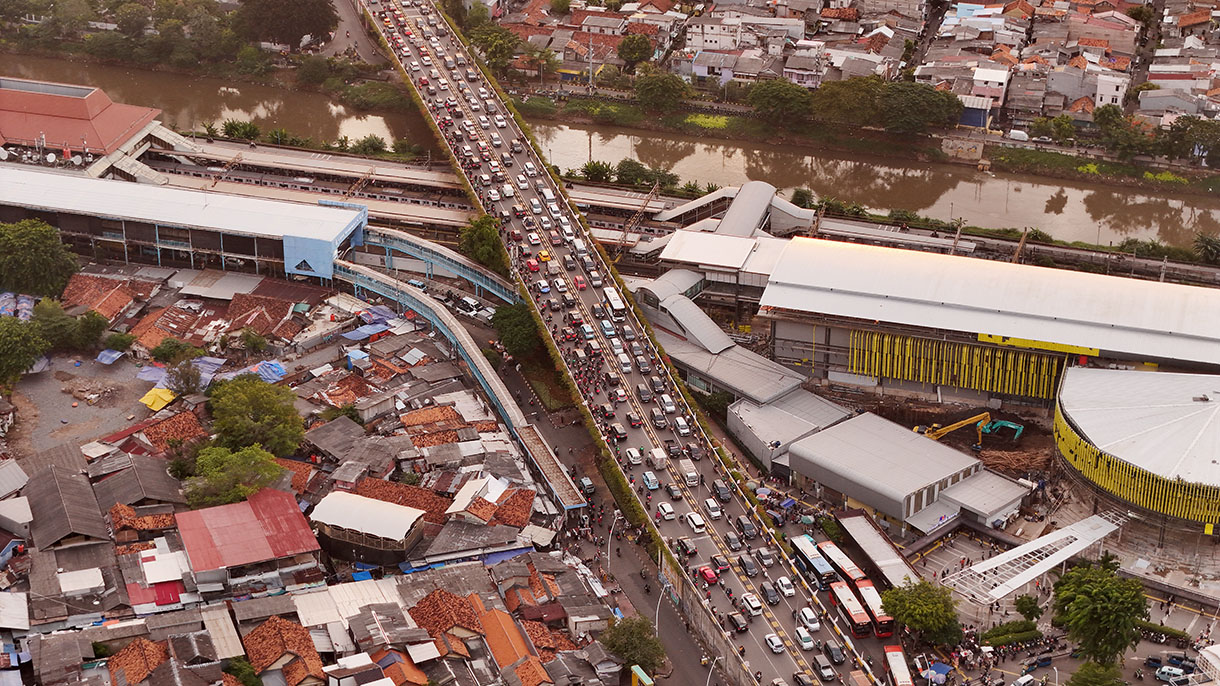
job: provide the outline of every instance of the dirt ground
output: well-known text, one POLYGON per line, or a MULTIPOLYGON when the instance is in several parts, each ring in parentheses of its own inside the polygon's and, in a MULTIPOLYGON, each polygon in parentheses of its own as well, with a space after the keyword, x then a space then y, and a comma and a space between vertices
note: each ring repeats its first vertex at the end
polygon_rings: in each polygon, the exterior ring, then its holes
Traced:
POLYGON ((7 438, 9 449, 15 457, 22 458, 66 441, 83 444, 147 417, 151 412, 138 401, 154 384, 136 379, 137 367, 129 360, 124 358, 108 366, 91 359, 57 356, 52 359, 50 368, 38 374, 26 375, 18 385, 11 399, 17 409, 17 422, 7 438))
POLYGON ((965 426, 939 439, 943 444, 974 454, 988 467, 1012 477, 1020 478, 1048 472, 1053 468, 1054 444, 1053 436, 1034 422, 1012 413, 984 408, 892 397, 878 397, 869 395, 825 393, 824 389, 818 389, 819 393, 847 406, 868 411, 905 426, 911 427, 938 424, 944 426, 988 411, 993 420, 1003 420, 1022 425, 1024 429, 1019 439, 1014 442, 1011 430, 1006 428, 995 434, 983 434, 982 439, 982 450, 975 452, 972 447, 978 442, 978 432, 971 426, 965 426))

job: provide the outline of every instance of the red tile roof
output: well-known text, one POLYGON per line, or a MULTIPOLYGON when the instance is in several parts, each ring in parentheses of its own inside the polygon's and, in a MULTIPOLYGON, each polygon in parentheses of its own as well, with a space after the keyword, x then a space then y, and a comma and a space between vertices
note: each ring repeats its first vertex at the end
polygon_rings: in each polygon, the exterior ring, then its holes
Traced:
POLYGON ((627 27, 627 34, 630 35, 637 34, 649 36, 656 36, 659 32, 659 27, 658 25, 641 22, 630 22, 627 27))
POLYGON ((154 670, 169 659, 168 645, 163 642, 153 642, 139 636, 108 659, 108 667, 112 684, 137 684, 145 679, 154 670))
POLYGON ((1095 108, 1095 102, 1090 96, 1082 96, 1070 104, 1067 109, 1070 112, 1085 113, 1092 114, 1095 108))
POLYGON ((1077 44, 1081 46, 1092 47, 1101 47, 1110 50, 1110 42, 1105 39, 1081 37, 1077 40, 1077 44))
POLYGON ((299 494, 305 492, 311 475, 313 471, 311 464, 297 460, 293 460, 281 458, 275 458, 275 462, 280 466, 292 473, 291 486, 294 491, 299 494))
POLYGON ((427 675, 413 663, 409 656, 401 651, 384 648, 370 654, 370 658, 376 663, 382 666, 383 674, 397 686, 403 686, 408 684, 412 686, 425 686, 428 681, 427 675))
POLYGON ((478 616, 468 600, 443 589, 435 589, 407 611, 417 624, 428 631, 431 636, 436 637, 449 632, 457 626, 474 633, 483 633, 483 628, 478 616))
POLYGON ((503 669, 530 654, 527 646, 511 615, 501 610, 493 609, 485 612, 479 617, 484 629, 485 640, 498 666, 503 669))
POLYGON ((353 492, 358 495, 424 510, 424 520, 433 523, 444 523, 446 518, 445 513, 452 504, 452 500, 421 487, 374 479, 365 479, 356 484, 353 492))
POLYGON ((490 524, 502 524, 521 528, 528 525, 535 496, 534 491, 527 489, 514 489, 503 494, 499 500, 499 505, 490 524))
POLYGON ((231 321, 228 331, 234 331, 249 328, 263 336, 268 336, 282 322, 291 316, 295 303, 274 297, 239 293, 234 296, 229 306, 228 315, 231 321))
POLYGON ((183 544, 195 572, 223 569, 281 558, 319 550, 319 545, 293 495, 266 487, 244 502, 218 506, 189 512, 178 513, 176 517, 183 544))
POLYGON ((523 686, 539 686, 545 683, 553 683, 537 657, 529 656, 520 664, 515 668, 515 672, 523 686))
POLYGON ((326 680, 322 662, 308 630, 299 624, 277 616, 273 616, 245 636, 242 641, 255 672, 260 674, 288 654, 295 657, 281 668, 288 686, 295 686, 311 676, 319 680, 326 680))
POLYGON ((1181 15, 1178 20, 1178 24, 1183 28, 1203 24, 1211 21, 1211 14, 1209 9, 1205 9, 1181 15))
POLYGON ((643 0, 639 5, 641 9, 650 6, 654 8, 660 13, 664 13, 669 11, 674 7, 675 3, 671 0, 643 0))
POLYGON ((485 522, 490 521, 497 511, 497 506, 484 498, 479 497, 472 500, 465 511, 470 514, 485 522))
POLYGON ((185 445, 202 438, 206 438, 209 434, 202 425, 197 415, 189 411, 183 411, 148 427, 143 430, 144 436, 153 447, 160 453, 167 453, 172 447, 169 442, 173 440, 181 445, 185 445))
POLYGON ((45 82, 20 79, 6 79, 5 85, 0 88, 0 135, 0 144, 9 143, 32 146, 35 140, 44 139, 46 148, 57 152, 62 148, 106 154, 113 152, 157 118, 161 110, 115 103, 102 90, 86 86, 67 85, 53 90, 44 88, 45 82))
POLYGON ((126 529, 130 529, 138 531, 156 531, 174 528, 175 520, 173 515, 167 513, 141 516, 137 516, 135 510, 129 505, 117 503, 111 507, 108 513, 110 517, 112 528, 116 531, 126 529))
POLYGON ((446 405, 421 408, 401 415, 400 420, 405 427, 432 424, 447 420, 462 420, 460 413, 452 406, 446 405))
POLYGON ((860 15, 859 10, 854 7, 845 7, 843 8, 824 8, 821 12, 821 18, 851 21, 859 20, 860 15))
POLYGON ((135 292, 122 280, 92 274, 78 273, 71 277, 63 293, 62 300, 65 307, 83 305, 97 312, 112 322, 134 301, 135 292))

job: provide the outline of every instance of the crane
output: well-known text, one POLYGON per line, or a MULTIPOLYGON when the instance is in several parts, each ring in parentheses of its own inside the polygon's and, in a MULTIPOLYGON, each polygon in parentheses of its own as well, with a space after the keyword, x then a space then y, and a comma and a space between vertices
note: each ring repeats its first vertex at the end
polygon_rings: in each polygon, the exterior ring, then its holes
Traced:
POLYGON ((239 152, 229 161, 226 164, 222 169, 214 178, 208 188, 209 189, 214 188, 223 177, 238 164, 242 161, 242 153, 239 152))
POLYGON ((649 203, 655 199, 659 193, 659 183, 655 183, 652 187, 641 203, 639 207, 623 225, 621 238, 617 243, 613 262, 617 263, 626 247, 627 237, 630 230, 638 226, 643 219, 648 207, 649 203))

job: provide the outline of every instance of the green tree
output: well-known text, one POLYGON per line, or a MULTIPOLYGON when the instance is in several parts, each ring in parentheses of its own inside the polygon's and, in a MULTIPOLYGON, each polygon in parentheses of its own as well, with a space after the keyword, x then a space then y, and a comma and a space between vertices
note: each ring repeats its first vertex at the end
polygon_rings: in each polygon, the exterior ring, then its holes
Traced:
POLYGON ((328 422, 341 416, 345 416, 363 427, 364 423, 353 404, 346 404, 340 407, 335 407, 331 406, 326 408, 320 413, 320 417, 324 420, 328 422))
POLYGON ((119 351, 121 352, 129 349, 136 339, 134 335, 127 333, 115 333, 108 335, 104 342, 104 346, 108 349, 119 351))
POLYGON ((551 13, 554 15, 559 16, 567 15, 570 10, 570 0, 550 0, 551 13))
POLYGON ((266 41, 284 44, 295 50, 306 35, 320 40, 338 25, 338 15, 331 0, 244 0, 232 17, 233 24, 239 34, 252 41, 266 41))
POLYGON ((623 660, 627 665, 638 665, 647 673, 654 674, 663 666, 666 654, 664 646, 655 634, 652 622, 645 617, 635 616, 617 620, 600 635, 599 639, 608 651, 623 660))
POLYGON ((31 324, 36 330, 41 338, 49 343, 51 350, 70 350, 74 347, 76 332, 76 323, 73 318, 66 314, 59 302, 45 297, 35 305, 31 324))
POLYGON ((1065 686, 1122 686, 1126 683, 1118 666, 1114 665, 1104 665, 1089 661, 1082 663, 1067 681, 1065 686))
POLYGON ((1127 16, 1141 23, 1147 27, 1155 15, 1151 7, 1142 5, 1137 5, 1126 9, 1127 16))
POLYGON ((87 29, 88 22, 96 17, 95 13, 86 0, 63 0, 52 3, 51 14, 54 28, 60 36, 75 37, 87 29))
POLYGON ((401 473, 398 479, 399 482, 408 485, 418 485, 420 481, 420 476, 417 472, 411 471, 401 473))
POLYGON ((229 119, 224 122, 222 126, 222 130, 225 137, 238 139, 251 140, 258 140, 261 136, 261 131, 258 126, 252 122, 248 122, 229 119))
POLYGON ((75 318, 75 328, 72 341, 74 348, 79 351, 91 351, 96 348, 102 335, 109 327, 109 320, 97 312, 91 310, 75 318))
POLYGON ((157 36, 156 41, 156 51, 163 56, 171 54, 175 48, 186 44, 183 21, 175 18, 168 18, 156 23, 157 36))
POLYGON ((1052 128, 1051 137, 1058 143, 1065 144, 1074 139, 1076 134, 1075 121, 1069 114, 1062 114, 1051 120, 1052 128))
POLYGON ((188 356, 198 356, 194 354, 195 348, 188 344, 172 337, 166 337, 155 347, 149 352, 154 360, 164 363, 169 364, 188 356))
POLYGON ((14 317, 0 317, 0 384, 8 384, 15 383, 25 371, 29 369, 50 347, 48 342, 42 338, 35 326, 14 317))
POLYGON ((115 17, 115 22, 118 26, 119 31, 129 38, 141 38, 150 21, 148 10, 144 5, 136 2, 129 2, 118 8, 115 17))
POLYGON ((802 123, 810 113, 812 97, 810 91, 786 79, 771 79, 756 83, 750 91, 746 101, 766 120, 784 126, 792 126, 802 123))
POLYGON ((242 501, 278 479, 284 471, 274 460, 274 456, 259 445, 255 444, 235 451, 225 447, 213 446, 199 451, 195 463, 196 475, 187 481, 185 489, 189 505, 193 508, 208 507, 242 501))
POLYGON ((1210 264, 1220 264, 1220 236, 1213 233, 1203 233, 1201 232, 1196 234, 1193 242, 1193 249, 1196 255, 1204 262, 1210 264))
POLYGON ((814 203, 814 197, 811 190, 806 188, 794 188, 790 197, 791 202, 798 207, 809 209, 813 207, 814 203))
POLYGON ((423 147, 404 138, 398 138, 394 142, 392 147, 394 154, 405 157, 421 157, 423 152, 423 147))
POLYGON ((263 686, 262 681, 257 675, 246 657, 242 656, 229 659, 227 666, 224 667, 223 671, 236 677, 245 686, 263 686))
POLYGON ((330 64, 327 58, 319 55, 308 55, 303 58, 298 67, 296 75, 296 80, 300 83, 318 85, 325 81, 331 74, 331 69, 330 64))
POLYGON ((462 228, 459 239, 459 251, 484 266, 502 275, 508 274, 505 252, 499 236, 497 220, 489 215, 481 215, 462 228))
POLYGON ((1141 637, 1138 621, 1148 619, 1148 610, 1141 583, 1137 580, 1119 577, 1116 573, 1117 565, 1107 558, 1095 564, 1089 563, 1076 566, 1061 577, 1054 587, 1054 612, 1073 641, 1077 642, 1080 652, 1089 659, 1102 665, 1113 665, 1127 649, 1137 646, 1141 637))
POLYGON ((615 171, 615 167, 609 163, 597 160, 591 160, 582 165, 580 172, 586 181, 602 183, 611 181, 615 171))
POLYGON ((887 131, 903 134, 921 134, 929 128, 944 128, 957 123, 963 108, 961 101, 953 93, 937 90, 929 85, 903 81, 887 83, 883 93, 884 105, 881 120, 887 131))
POLYGON ((202 375, 198 366, 193 363, 193 357, 185 356, 168 366, 166 373, 166 387, 178 395, 188 395, 201 391, 202 375))
POLYGON ((538 350, 541 340, 535 320, 527 303, 520 302, 515 304, 499 306, 492 318, 492 323, 497 332, 499 340, 509 354, 518 357, 525 357, 538 350))
POLYGON ((1016 598, 1014 604, 1015 608, 1026 620, 1035 621, 1043 614, 1043 610, 1040 606, 1036 597, 1026 594, 1022 594, 1016 598))
POLYGON ((205 59, 214 60, 225 54, 224 32, 219 20, 201 8, 192 12, 186 23, 185 30, 190 38, 190 42, 194 50, 205 59))
POLYGON ((689 95, 689 85, 677 75, 668 73, 653 72, 637 77, 635 84, 635 95, 640 104, 644 109, 658 113, 674 112, 689 95))
POLYGON ((385 153, 388 149, 386 141, 377 135, 369 134, 354 143, 351 147, 350 152, 358 155, 373 156, 385 153))
POLYGON ((839 123, 851 126, 867 126, 879 123, 883 107, 883 95, 887 83, 877 76, 870 76, 822 83, 812 96, 811 108, 814 116, 818 121, 839 123))
POLYGON ((303 437, 302 421, 294 406, 295 396, 289 388, 269 384, 251 373, 213 385, 210 402, 214 427, 220 445, 235 450, 257 444, 277 456, 288 456, 296 451, 303 437))
POLYGON ((617 183, 628 185, 637 185, 645 183, 649 178, 649 171, 647 167, 641 163, 631 158, 625 158, 619 162, 615 168, 615 177, 617 183))
POLYGON ((270 70, 270 63, 267 55, 261 50, 253 45, 244 45, 237 52, 235 64, 239 72, 247 74, 252 74, 256 75, 263 74, 270 70))
POLYGON ((36 219, 28 219, 6 225, 0 222, 0 290, 34 295, 59 297, 72 274, 78 270, 76 258, 61 241, 59 231, 42 220, 36 219))
POLYGON ((1029 134, 1034 137, 1052 137, 1054 133, 1054 129, 1051 118, 1047 117, 1037 117, 1030 123, 1029 134))
POLYGON ((132 51, 132 41, 122 34, 118 32, 103 31, 85 36, 84 41, 84 48, 87 53, 96 57, 109 60, 121 60, 130 56, 132 51))
POLYGON ((634 72, 636 65, 651 59, 654 54, 654 46, 652 42, 647 36, 640 34, 630 34, 622 39, 617 48, 617 56, 625 62, 625 68, 627 72, 634 72))
POLYGON ((486 64, 495 73, 500 74, 505 72, 511 62, 520 41, 517 35, 504 27, 492 23, 488 23, 473 31, 471 39, 475 46, 482 51, 486 64))
POLYGON ((542 48, 526 42, 525 49, 525 60, 539 72, 540 84, 545 78, 546 74, 555 72, 560 65, 560 61, 556 54, 549 48, 542 48))
POLYGON ((913 632, 917 641, 922 640, 933 645, 955 645, 961 638, 962 632, 957 616, 951 589, 934 585, 922 579, 917 583, 911 583, 882 592, 882 601, 885 612, 913 632))

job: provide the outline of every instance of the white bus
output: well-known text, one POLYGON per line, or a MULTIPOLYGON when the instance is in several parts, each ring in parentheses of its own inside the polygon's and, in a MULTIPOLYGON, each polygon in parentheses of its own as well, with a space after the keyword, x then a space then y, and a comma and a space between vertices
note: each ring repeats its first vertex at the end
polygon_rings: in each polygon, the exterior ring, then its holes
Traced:
POLYGON ((603 291, 605 299, 613 320, 617 322, 621 322, 625 321, 626 311, 625 305, 615 287, 611 286, 606 286, 603 291))

